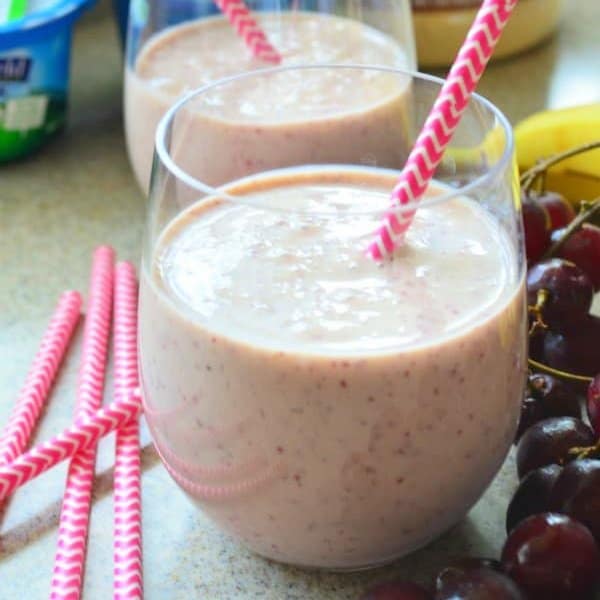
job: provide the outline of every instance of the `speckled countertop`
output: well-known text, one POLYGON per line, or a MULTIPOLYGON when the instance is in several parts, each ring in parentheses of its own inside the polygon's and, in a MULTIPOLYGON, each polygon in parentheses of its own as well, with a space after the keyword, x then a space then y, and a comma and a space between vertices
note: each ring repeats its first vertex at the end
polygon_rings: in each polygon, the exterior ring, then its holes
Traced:
MULTIPOLYGON (((100 243, 112 243, 121 258, 138 262, 145 203, 131 175, 124 148, 121 117, 121 55, 108 5, 101 4, 77 26, 73 58, 71 119, 67 132, 35 157, 0 167, 0 423, 4 423, 59 293, 68 287, 86 291, 91 250, 100 243)), ((510 458, 490 489, 465 520, 431 546, 391 566, 366 573, 344 575, 307 572, 270 563, 247 552, 219 532, 202 514, 196 511, 168 477, 145 434, 143 441, 143 513, 145 597, 150 600, 203 598, 216 600, 236 598, 354 599, 369 583, 405 575, 425 581, 452 556, 466 554, 497 555, 504 538, 504 511, 516 482, 510 458)), ((600 51, 600 4, 595 0, 571 0, 561 31, 554 40, 518 58, 490 67, 479 89, 500 106, 513 122, 539 109, 600 100, 600 82, 595 65, 600 51)), ((0 515, 0 600, 18 599, 35 600, 47 597, 57 534, 57 525, 66 468, 62 465, 19 491, 0 515)), ((105 599, 112 595, 112 456, 114 441, 112 437, 101 442, 91 523, 84 598, 105 599)), ((79 355, 74 347, 62 371, 50 405, 37 434, 37 440, 47 439, 70 423, 74 400, 74 387, 79 355)))

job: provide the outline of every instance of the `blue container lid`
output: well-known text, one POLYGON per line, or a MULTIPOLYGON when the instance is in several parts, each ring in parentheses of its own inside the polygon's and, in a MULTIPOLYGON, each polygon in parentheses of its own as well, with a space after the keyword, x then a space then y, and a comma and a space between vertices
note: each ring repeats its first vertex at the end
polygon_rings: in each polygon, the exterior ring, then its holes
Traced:
POLYGON ((7 48, 27 44, 49 35, 56 31, 63 30, 68 27, 79 17, 82 12, 94 4, 96 0, 59 0, 39 10, 35 10, 21 18, 0 24, 0 48, 7 48))

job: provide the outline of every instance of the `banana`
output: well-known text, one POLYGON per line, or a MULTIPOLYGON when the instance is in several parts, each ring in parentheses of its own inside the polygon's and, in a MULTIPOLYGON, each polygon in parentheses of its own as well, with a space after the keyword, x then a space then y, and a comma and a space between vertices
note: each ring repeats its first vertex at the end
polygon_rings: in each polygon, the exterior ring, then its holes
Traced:
MULTIPOLYGON (((600 141, 600 103, 558 110, 551 110, 537 113, 519 123, 515 129, 515 136, 518 165, 522 173, 540 160, 589 142, 600 141)), ((546 175, 546 188, 559 192, 574 202, 584 199, 591 200, 600 197, 600 148, 574 156, 551 167, 546 175)))
POLYGON ((504 129, 498 124, 487 133, 485 138, 478 144, 469 146, 451 145, 445 150, 442 167, 452 173, 468 172, 476 166, 481 167, 484 160, 493 164, 501 158, 502 154, 506 147, 506 134, 504 129))

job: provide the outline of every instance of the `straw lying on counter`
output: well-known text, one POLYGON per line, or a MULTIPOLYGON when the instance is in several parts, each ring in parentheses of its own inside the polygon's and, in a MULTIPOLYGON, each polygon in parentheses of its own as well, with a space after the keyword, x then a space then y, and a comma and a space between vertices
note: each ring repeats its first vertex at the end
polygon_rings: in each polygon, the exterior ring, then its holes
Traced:
POLYGON ((137 308, 138 286, 134 266, 123 261, 114 270, 114 251, 105 245, 95 250, 92 267, 89 301, 84 330, 74 423, 57 436, 25 452, 80 317, 81 297, 78 292, 65 292, 61 297, 43 338, 9 421, 0 440, 0 503, 21 486, 63 461, 71 458, 60 519, 58 541, 50 597, 76 599, 81 596, 97 444, 100 439, 112 431, 117 431, 114 478, 115 526, 114 557, 114 598, 141 599, 143 595, 139 423, 142 410, 137 368, 137 308), (114 402, 101 409, 114 297, 114 402))
MULTIPOLYGON (((69 598, 75 599, 80 597, 86 550, 89 517, 96 456, 96 445, 76 454, 70 462, 60 518, 58 540, 51 585, 50 599, 69 598)), ((91 416, 102 404, 112 305, 114 251, 108 247, 99 247, 94 253, 87 312, 84 333, 81 366, 78 383, 75 419, 91 416)))
MULTIPOLYGON (((142 599, 143 594, 142 561, 142 540, 141 517, 139 424, 138 419, 132 419, 117 431, 116 438, 114 484, 114 600, 142 599)), ((137 297, 138 289, 134 267, 124 261, 116 266, 114 298, 114 392, 116 400, 126 399, 138 386, 137 340, 137 297)))
POLYGON ((484 0, 462 46, 418 137, 391 196, 391 205, 377 234, 377 239, 368 247, 368 254, 377 261, 392 253, 402 241, 414 218, 416 207, 404 208, 418 201, 426 190, 455 131, 510 16, 518 0, 484 0))
POLYGON ((45 332, 36 355, 6 426, 0 438, 0 465, 7 464, 13 461, 24 452, 33 434, 43 408, 47 401, 55 379, 80 317, 81 297, 79 293, 74 291, 66 291, 60 297, 57 306, 45 332))
POLYGON ((63 461, 73 457, 78 453, 95 446, 101 438, 129 423, 133 419, 138 418, 142 410, 140 397, 138 393, 134 393, 115 401, 93 413, 82 418, 49 441, 39 444, 6 465, 0 465, 0 501, 11 495, 17 489, 63 461))

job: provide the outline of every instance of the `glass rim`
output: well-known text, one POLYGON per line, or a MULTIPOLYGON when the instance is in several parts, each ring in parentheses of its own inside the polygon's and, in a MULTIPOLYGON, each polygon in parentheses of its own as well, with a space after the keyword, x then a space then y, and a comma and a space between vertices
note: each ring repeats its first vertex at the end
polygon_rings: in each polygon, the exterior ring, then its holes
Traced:
MULTIPOLYGON (((154 151, 168 172, 189 187, 210 197, 216 196, 224 200, 256 207, 257 202, 243 196, 232 195, 224 191, 230 186, 248 178, 259 176, 269 173, 277 174, 286 169, 296 169, 309 164, 295 165, 267 170, 240 178, 217 187, 206 184, 182 169, 171 156, 165 145, 165 140, 168 129, 178 113, 188 102, 214 88, 243 79, 280 73, 291 70, 328 69, 359 69, 384 72, 407 76, 411 78, 430 82, 441 87, 445 80, 429 74, 394 67, 349 63, 351 64, 324 64, 294 65, 264 68, 244 72, 216 80, 190 91, 172 105, 160 120, 155 133, 154 151)), ((508 119, 498 107, 485 97, 477 93, 473 93, 470 101, 474 100, 487 109, 496 119, 505 134, 505 144, 500 157, 490 168, 467 184, 456 187, 442 186, 448 190, 428 198, 422 198, 402 206, 403 212, 443 203, 460 196, 468 196, 471 191, 489 184, 494 181, 505 171, 512 159, 514 151, 514 133, 508 119)), ((258 205, 268 211, 287 213, 307 213, 317 216, 321 214, 326 217, 331 217, 333 213, 322 211, 304 211, 293 208, 258 205)), ((377 169, 378 167, 347 163, 317 163, 309 165, 318 168, 337 168, 377 169)), ((370 209, 351 211, 352 215, 362 215, 383 214, 385 209, 370 209)), ((401 171, 380 167, 386 174, 394 171, 399 175, 401 171)))

